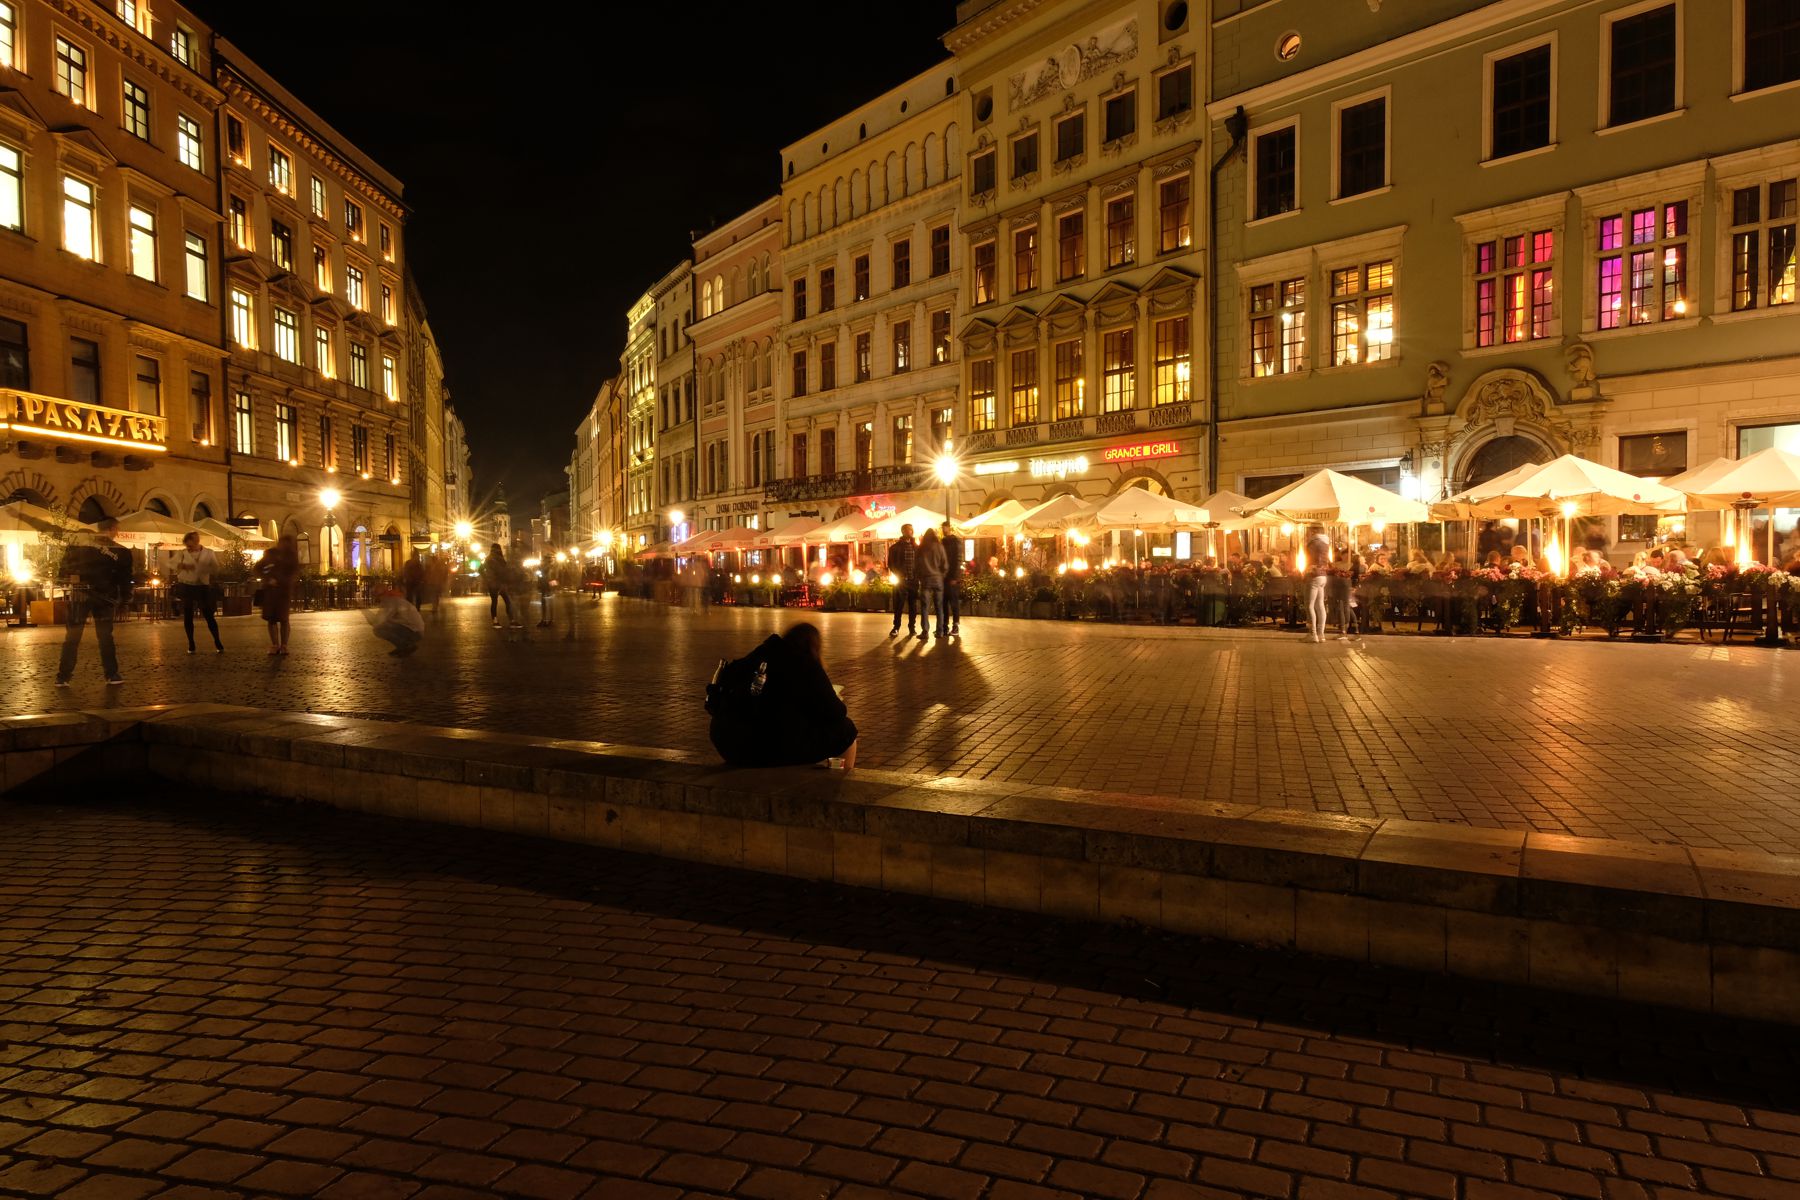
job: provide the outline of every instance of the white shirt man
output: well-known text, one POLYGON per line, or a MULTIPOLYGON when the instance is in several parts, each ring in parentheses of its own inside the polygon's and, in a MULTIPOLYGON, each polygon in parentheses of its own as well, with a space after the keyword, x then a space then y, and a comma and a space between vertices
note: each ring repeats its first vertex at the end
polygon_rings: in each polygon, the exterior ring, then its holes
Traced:
POLYGON ((195 653, 194 628, 194 611, 199 610, 212 637, 217 651, 223 653, 224 649, 214 614, 215 608, 211 584, 217 569, 217 559, 212 550, 201 547, 199 533, 189 532, 184 538, 184 547, 175 560, 176 594, 181 606, 189 654, 195 653))
POLYGON ((213 551, 198 545, 199 539, 191 534, 175 561, 176 581, 183 586, 210 586, 217 569, 217 560, 213 551))

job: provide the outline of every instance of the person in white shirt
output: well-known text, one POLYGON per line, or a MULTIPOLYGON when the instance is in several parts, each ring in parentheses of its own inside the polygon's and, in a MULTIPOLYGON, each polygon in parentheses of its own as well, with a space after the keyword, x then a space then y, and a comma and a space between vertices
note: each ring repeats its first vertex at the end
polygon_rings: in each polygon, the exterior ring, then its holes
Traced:
POLYGON ((184 536, 182 551, 175 560, 177 598, 181 605, 189 654, 195 653, 194 628, 194 613, 198 607, 212 636, 217 652, 223 653, 224 649, 216 620, 212 581, 217 570, 217 561, 213 551, 201 546, 199 533, 191 531, 184 536))

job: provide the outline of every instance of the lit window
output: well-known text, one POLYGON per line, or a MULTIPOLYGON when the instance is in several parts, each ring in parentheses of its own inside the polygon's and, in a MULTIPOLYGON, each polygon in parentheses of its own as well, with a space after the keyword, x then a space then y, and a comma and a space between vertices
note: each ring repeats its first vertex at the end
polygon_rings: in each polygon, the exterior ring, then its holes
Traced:
POLYGON ((1037 287, 1037 231, 1034 227, 1014 231, 1014 242, 1015 292, 1025 292, 1037 287))
POLYGON ((129 80, 124 80, 122 91, 122 116, 126 131, 141 140, 148 141, 150 137, 150 104, 148 92, 141 86, 129 80))
POLYGON ((297 313, 276 305, 273 309, 274 335, 273 350, 277 357, 287 362, 296 364, 300 362, 298 346, 298 320, 297 313))
POLYGON ((1603 215, 1597 220, 1596 297, 1597 326, 1603 330, 1683 318, 1690 312, 1687 295, 1688 203, 1684 200, 1603 215))
POLYGON ((1330 272, 1332 337, 1332 366, 1389 360, 1392 356, 1394 332, 1394 264, 1391 259, 1364 265, 1335 269, 1330 272))
POLYGON ((315 369, 325 378, 335 378, 335 359, 333 348, 332 332, 329 327, 315 326, 315 369))
POLYGON ((269 184, 285 195, 292 192, 292 172, 291 159, 289 155, 271 145, 269 149, 269 184))
POLYGON ((99 257, 95 221, 95 194, 93 184, 66 175, 63 180, 63 248, 83 259, 93 260, 99 257))
POLYGON ((364 240, 362 208, 355 202, 345 198, 343 202, 344 222, 347 235, 353 240, 360 242, 364 240))
POLYGON ((1160 252, 1167 253, 1191 247, 1192 242, 1192 200, 1191 177, 1184 175, 1159 184, 1160 252))
POLYGON ((19 150, 12 146, 0 143, 0 226, 14 230, 22 230, 23 193, 22 170, 22 156, 19 150))
POLYGON ((949 362, 951 347, 951 312, 946 309, 932 313, 930 319, 931 353, 931 363, 935 365, 949 362))
POLYGON ((230 226, 233 242, 242 249, 253 249, 253 240, 250 229, 247 203, 242 197, 232 196, 228 202, 230 226))
POLYGON ((284 270, 291 271, 293 266, 292 248, 293 244, 292 232, 283 222, 271 221, 270 230, 270 257, 275 264, 284 270))
POLYGON ((911 347, 911 321, 896 321, 892 327, 893 371, 899 373, 910 370, 912 364, 911 347))
POLYGON ((275 457, 292 465, 298 465, 298 413, 295 405, 278 402, 275 407, 275 457))
POLYGON ((244 348, 254 348, 256 344, 254 334, 255 327, 254 320, 253 300, 249 293, 241 289, 233 288, 230 293, 232 339, 235 344, 244 348))
POLYGON ((1135 262, 1135 198, 1129 194, 1109 201, 1106 206, 1107 264, 1110 269, 1135 262))
POLYGON ((158 277, 156 260, 157 252, 156 219, 153 211, 133 204, 128 210, 129 240, 129 269, 131 274, 154 283, 158 277))
POLYGON ((1187 403, 1191 395, 1190 335, 1189 319, 1185 316, 1157 322, 1154 328, 1153 401, 1156 406, 1187 403))
POLYGON ((395 254, 391 227, 385 223, 381 223, 378 228, 379 250, 384 261, 394 262, 395 254))
POLYGON ((0 66, 16 69, 18 65, 16 49, 17 31, 17 16, 13 4, 0 0, 0 66))
POLYGON ((185 166, 196 171, 204 171, 203 133, 198 122, 186 114, 180 114, 177 119, 178 160, 185 166))
POLYGON ((366 311, 366 302, 363 271, 357 266, 346 266, 346 299, 355 308, 366 311))
POLYGON ((327 200, 325 184, 321 177, 313 175, 310 180, 310 195, 311 211, 313 215, 322 218, 327 217, 327 200))
POLYGON ((863 422, 856 425, 854 449, 856 458, 855 469, 864 472, 871 471, 874 466, 874 445, 873 422, 863 422))
POLYGON ((316 286, 326 292, 332 292, 334 284, 332 266, 329 252, 326 246, 315 244, 313 248, 313 256, 316 286))
POLYGON ((185 252, 185 278, 186 296, 204 302, 210 299, 207 241, 203 236, 190 231, 184 234, 185 252))
POLYGON ((148 5, 140 3, 136 0, 117 0, 117 12, 120 19, 142 33, 148 34, 150 30, 150 11, 148 5))
POLYGON ((241 166, 248 166, 249 161, 245 128, 243 122, 235 116, 226 114, 226 143, 229 156, 241 166))
POLYGON ((1104 333, 1102 340, 1103 375, 1103 412, 1128 411, 1135 406, 1135 329, 1128 328, 1104 333))
POLYGON ((1053 395, 1054 419, 1061 420, 1083 416, 1085 407, 1085 380, 1083 372, 1083 345, 1079 338, 1056 343, 1053 347, 1053 395))
POLYGON ((384 354, 382 358, 382 392, 389 401, 398 401, 398 394, 396 360, 393 356, 384 354))
POLYGON ((990 240, 976 245, 972 248, 973 273, 972 278, 974 304, 979 305, 992 302, 996 298, 997 287, 996 242, 990 240))
POLYGON ((196 38, 195 32, 183 24, 177 24, 171 35, 171 54, 184 66, 193 67, 196 38))
POLYGON ((84 49, 59 36, 55 39, 56 53, 56 90, 74 103, 85 107, 88 103, 87 68, 87 53, 84 49))
POLYGON ((1039 388, 1037 351, 1033 348, 1012 353, 1010 360, 1011 425, 1016 427, 1037 424, 1039 417, 1039 388))
POLYGON ((853 367, 855 382, 863 382, 872 378, 872 335, 867 331, 860 331, 855 336, 853 346, 854 362, 853 367))
POLYGON ((370 384, 370 376, 367 346, 352 343, 350 351, 351 375, 351 383, 356 387, 367 390, 370 384))
POLYGON ((1731 214, 1732 306, 1734 312, 1795 303, 1796 287, 1797 179, 1789 179, 1733 189, 1731 214))
POLYGON ((870 257, 866 254, 853 257, 853 301, 861 301, 869 298, 871 285, 870 257))
MULTIPOLYGON (((1250 333, 1252 374, 1256 378, 1305 370, 1305 279, 1296 278, 1250 288, 1250 333)), ((1161 385, 1161 344, 1158 348, 1158 387, 1161 385)))
POLYGON ((1473 270, 1477 347, 1549 338, 1554 305, 1555 234, 1550 230, 1510 235, 1475 245, 1473 270))
POLYGON ((996 426, 996 384, 995 363, 992 358, 970 360, 969 407, 969 429, 976 432, 993 430, 996 426))
POLYGON ((237 452, 245 454, 253 454, 255 442, 254 433, 254 414, 250 394, 240 391, 233 394, 233 418, 234 444, 237 452))
POLYGON ((392 287, 384 283, 381 287, 381 304, 383 320, 388 325, 392 326, 397 322, 395 300, 392 287))

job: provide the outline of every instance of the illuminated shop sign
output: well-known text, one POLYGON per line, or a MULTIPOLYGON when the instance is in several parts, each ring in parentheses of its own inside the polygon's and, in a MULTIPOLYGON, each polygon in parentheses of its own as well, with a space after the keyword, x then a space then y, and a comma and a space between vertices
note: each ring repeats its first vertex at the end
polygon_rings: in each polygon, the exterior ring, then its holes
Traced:
POLYGON ((1181 442, 1175 440, 1160 440, 1131 444, 1106 447, 1102 452, 1101 457, 1103 463, 1123 463, 1179 456, 1182 452, 1181 442))
POLYGON ((979 462, 971 468, 976 476, 983 476, 1014 473, 1021 469, 1021 464, 1016 461, 979 462))
POLYGON ((1029 469, 1033 478, 1052 478, 1060 480, 1071 474, 1085 474, 1089 468, 1089 461, 1084 455, 1071 458, 1059 459, 1032 459, 1029 463, 1029 469))
POLYGON ((162 417, 111 409, 97 405, 23 392, 0 393, 0 427, 31 431, 51 437, 160 452, 166 451, 166 423, 162 417))
MULTIPOLYGON (((981 462, 973 465, 972 472, 977 476, 1005 475, 1027 470, 1033 478, 1061 480, 1071 475, 1081 475, 1088 472, 1093 463, 1086 454, 1064 458, 1034 458, 1023 464, 1015 460, 981 462)), ((1180 456, 1184 451, 1179 440, 1156 440, 1107 447, 1099 451, 1099 463, 1104 464, 1122 464, 1180 456)))

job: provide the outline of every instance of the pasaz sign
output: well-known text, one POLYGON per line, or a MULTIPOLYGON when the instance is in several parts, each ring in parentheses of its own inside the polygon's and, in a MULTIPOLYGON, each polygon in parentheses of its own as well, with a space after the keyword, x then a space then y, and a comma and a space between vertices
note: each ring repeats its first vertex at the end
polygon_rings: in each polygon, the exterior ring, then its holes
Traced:
POLYGON ((165 423, 161 417, 112 409, 92 404, 16 391, 0 399, 0 413, 13 428, 32 430, 50 436, 157 451, 166 450, 165 423))
POLYGON ((1182 444, 1177 440, 1161 440, 1108 447, 1102 451, 1102 461, 1108 463, 1123 463, 1179 456, 1182 452, 1182 444))

